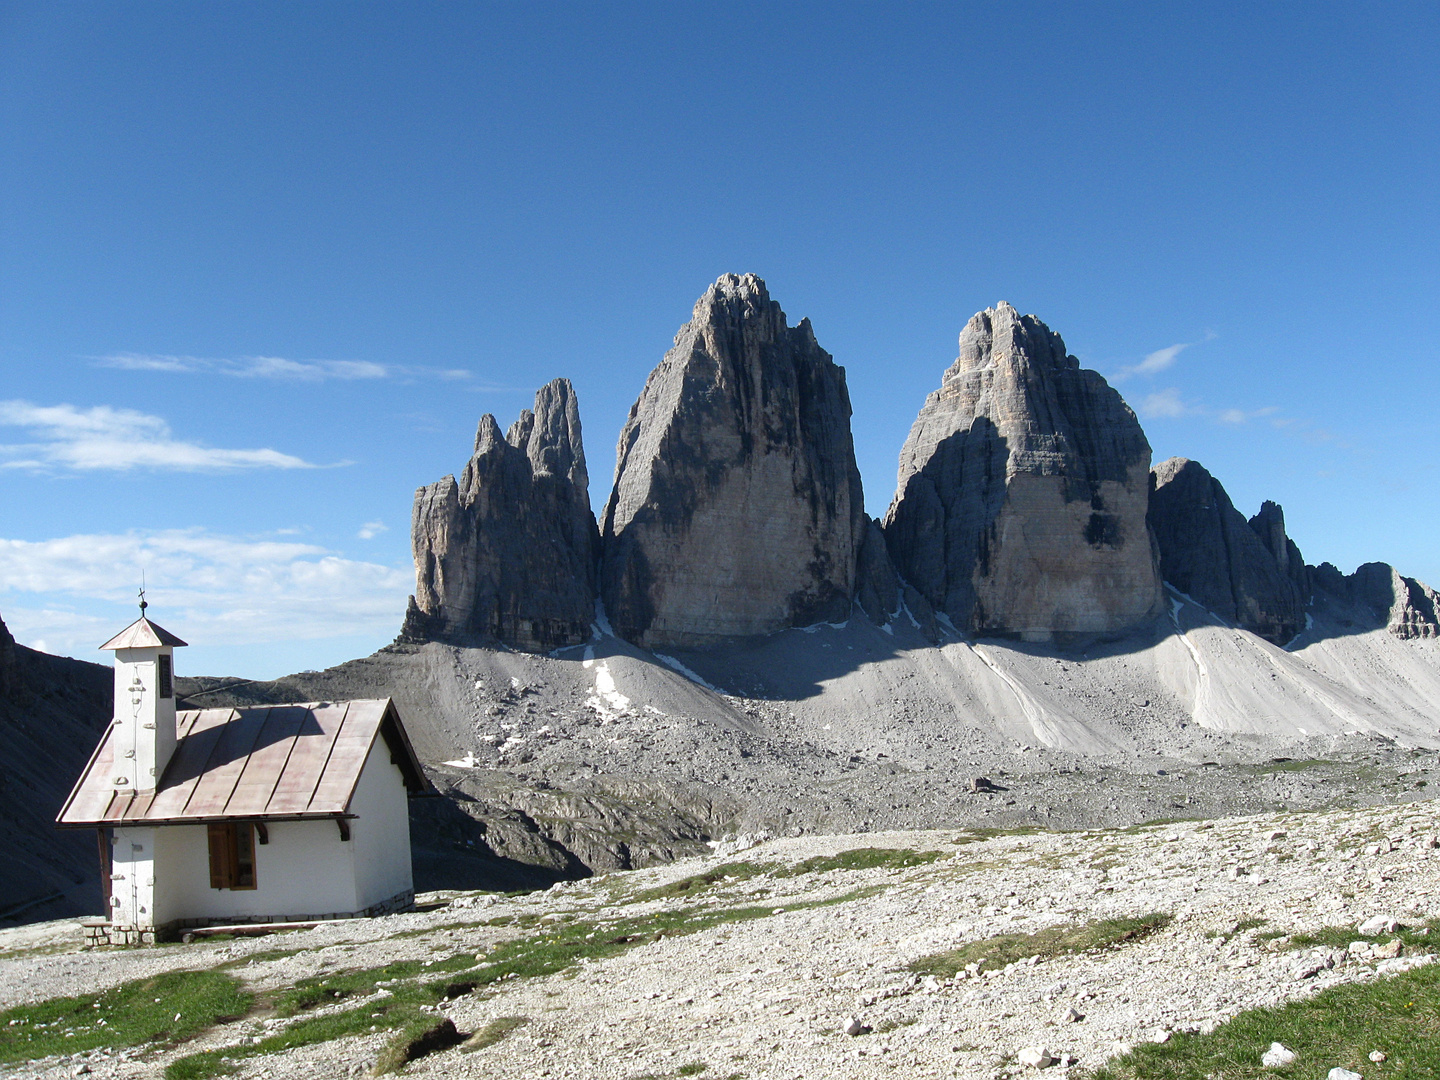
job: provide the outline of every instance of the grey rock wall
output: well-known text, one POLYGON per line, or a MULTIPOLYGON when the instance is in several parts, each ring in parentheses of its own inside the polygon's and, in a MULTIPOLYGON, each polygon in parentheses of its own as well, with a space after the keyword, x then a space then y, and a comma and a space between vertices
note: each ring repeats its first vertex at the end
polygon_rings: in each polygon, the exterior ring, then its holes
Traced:
POLYGON ((568 380, 556 379, 537 392, 534 411, 525 410, 503 437, 494 416, 487 414, 480 421, 473 454, 457 481, 452 475, 417 491, 412 516, 412 545, 418 580, 401 638, 412 640, 494 640, 524 651, 541 652, 587 640, 594 619, 598 536, 588 494, 588 482, 576 396, 568 380))
POLYGON ((1308 572, 1297 548, 1285 534, 1282 508, 1268 500, 1250 522, 1233 506, 1222 485, 1199 462, 1174 457, 1155 466, 1148 518, 1159 545, 1163 580, 1227 620, 1279 645, 1288 642, 1305 627, 1305 609, 1309 596, 1308 572))
POLYGON ((1368 625, 1382 626, 1402 640, 1440 637, 1440 598, 1434 589, 1416 579, 1403 576, 1390 565, 1382 562, 1363 563, 1352 575, 1344 575, 1329 562, 1309 569, 1315 590, 1356 609, 1368 625))
POLYGON ((1158 613, 1162 600, 1157 560, 1146 522, 1150 447, 1132 411, 1098 373, 1081 368, 1058 334, 1003 302, 974 316, 961 334, 959 356, 921 410, 901 453, 896 494, 884 522, 887 544, 900 575, 961 631, 1018 635, 1036 641, 1063 634, 1108 633, 1125 629, 1158 613))
POLYGON ((792 328, 758 276, 725 275, 706 291, 636 402, 619 437, 614 488, 604 515, 601 589, 609 619, 619 635, 644 646, 696 646, 849 616, 857 559, 866 526, 860 477, 855 462, 849 422, 851 409, 843 371, 819 345, 807 320, 792 328))

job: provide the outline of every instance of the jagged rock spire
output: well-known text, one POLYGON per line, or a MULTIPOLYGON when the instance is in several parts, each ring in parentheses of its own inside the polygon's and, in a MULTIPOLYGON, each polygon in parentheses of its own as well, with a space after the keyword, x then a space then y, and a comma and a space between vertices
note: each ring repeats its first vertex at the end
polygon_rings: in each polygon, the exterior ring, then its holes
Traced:
POLYGON ((849 616, 856 561, 866 522, 849 423, 851 409, 843 371, 817 343, 808 319, 792 328, 758 276, 724 275, 706 291, 631 410, 619 440, 614 488, 604 516, 601 588, 610 620, 622 637, 647 645, 698 645, 849 616))

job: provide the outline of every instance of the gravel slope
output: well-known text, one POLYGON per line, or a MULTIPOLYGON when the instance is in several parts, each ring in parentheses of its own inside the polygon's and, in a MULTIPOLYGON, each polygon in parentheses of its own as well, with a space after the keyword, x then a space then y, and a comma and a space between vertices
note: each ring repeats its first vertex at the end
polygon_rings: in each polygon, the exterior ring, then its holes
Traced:
MULTIPOLYGON (((1416 804, 1353 811, 1240 818, 1118 831, 984 835, 949 831, 886 833, 863 838, 866 845, 944 852, 939 860, 909 869, 836 870, 735 880, 683 898, 643 901, 638 892, 735 859, 784 865, 857 847, 856 837, 791 837, 645 871, 607 875, 516 898, 461 896, 442 910, 318 928, 282 938, 104 953, 24 951, 75 947, 76 931, 62 923, 0 933, 0 1004, 89 990, 171 967, 202 967, 284 946, 305 949, 287 958, 237 968, 257 988, 274 987, 323 971, 473 951, 517 934, 515 928, 483 924, 500 916, 597 918, 763 905, 770 915, 645 944, 559 975, 505 983, 449 1002, 443 1009, 463 1032, 500 1017, 527 1017, 528 1023, 486 1050, 447 1050, 409 1066, 411 1076, 632 1078, 676 1075, 680 1066, 704 1063, 708 1077, 996 1076, 1013 1071, 1016 1052, 1036 1044, 1093 1065, 1125 1043, 1222 1021, 1236 1012, 1428 960, 1422 953, 1392 960, 1346 957, 1329 969, 1322 956, 1276 949, 1261 936, 1348 926, 1380 913, 1413 924, 1440 913, 1440 861, 1432 805, 1416 804), (1103 952, 1051 959, 944 982, 917 980, 903 969, 920 957, 1000 934, 1151 912, 1171 913, 1175 921, 1151 937, 1103 952), (852 1038, 840 1030, 853 1017, 874 1030, 852 1038)), ((331 1077, 367 1071, 384 1039, 376 1034, 239 1064, 244 1077, 331 1077)), ((122 1058, 99 1055, 1 1071, 0 1075, 67 1078, 83 1067, 100 1077, 158 1076, 173 1052, 122 1058)), ((223 1027, 186 1050, 249 1038, 265 1029, 258 1018, 223 1027)))

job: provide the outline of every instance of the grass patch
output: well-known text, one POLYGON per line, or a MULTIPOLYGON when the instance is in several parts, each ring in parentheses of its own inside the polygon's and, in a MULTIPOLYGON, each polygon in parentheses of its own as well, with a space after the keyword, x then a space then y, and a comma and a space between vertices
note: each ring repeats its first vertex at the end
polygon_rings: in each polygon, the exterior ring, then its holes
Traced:
POLYGON ((700 874, 692 875, 667 884, 636 892, 629 902, 644 902, 667 898, 694 896, 715 885, 731 880, 747 880, 775 869, 777 864, 760 864, 748 862, 736 862, 722 864, 700 874))
POLYGON ((59 998, 0 1011, 0 1062, 28 1061, 54 1054, 73 1054, 100 1048, 120 1048, 152 1043, 175 1043, 188 1039, 224 1020, 242 1017, 250 1008, 254 997, 232 976, 211 971, 167 973, 129 983, 95 994, 59 998))
POLYGON ((400 980, 408 980, 424 974, 451 972, 472 968, 480 959, 474 954, 463 953, 432 963, 417 960, 399 961, 380 967, 337 973, 300 980, 277 995, 274 1001, 276 1016, 288 1017, 348 998, 373 994, 385 984, 400 980))
POLYGON ((478 1051, 499 1042, 510 1033, 528 1023, 530 1018, 521 1016, 508 1016, 494 1019, 470 1036, 461 1047, 468 1052, 478 1051))
POLYGON ((407 1064, 429 1054, 460 1044, 464 1039, 449 1018, 437 1018, 420 1014, 406 1021, 382 1049, 372 1070, 372 1075, 383 1075, 399 1071, 407 1064))
POLYGON ((233 958, 215 965, 209 970, 218 971, 228 970, 249 965, 270 962, 290 956, 305 950, 300 947, 292 948, 273 949, 233 958))
POLYGON ((1326 927, 1312 933, 1299 933, 1292 935, 1288 944, 1290 949, 1299 949, 1323 946, 1342 949, 1354 941, 1386 942, 1399 937, 1407 948, 1432 949, 1438 945, 1436 931, 1440 926, 1440 918, 1432 918, 1422 925, 1415 927, 1402 927, 1392 934, 1362 935, 1354 926, 1326 927))
POLYGON ((848 850, 829 856, 816 856, 775 872, 774 877, 789 877, 812 873, 823 873, 842 870, 861 870, 881 868, 900 869, 926 865, 946 856, 942 851, 916 851, 908 849, 895 849, 866 847, 848 850))
MULTIPOLYGON (((379 989, 389 990, 388 996, 335 1013, 307 1016, 257 1043, 219 1048, 181 1058, 166 1068, 166 1080, 202 1080, 234 1071, 234 1062, 249 1056, 271 1054, 377 1030, 404 1030, 421 1018, 433 1026, 435 1017, 419 1008, 515 979, 548 976, 576 966, 582 960, 598 960, 665 937, 688 935, 721 924, 754 920, 775 915, 777 908, 769 906, 661 912, 636 918, 547 924, 535 935, 503 942, 482 956, 465 953, 428 965, 420 961, 403 961, 381 967, 338 973, 306 980, 280 993, 275 1000, 277 1016, 294 1016, 353 997, 373 995, 379 989), (423 978, 440 973, 446 978, 423 978)), ((786 911, 828 906, 874 894, 878 889, 864 889, 827 900, 786 905, 786 911)))
POLYGON ((1245 1080, 1269 1076, 1298 1080, 1323 1080, 1333 1066, 1345 1067, 1366 1076, 1410 1080, 1440 1076, 1440 965, 1432 965, 1391 977, 1330 988, 1308 999, 1280 1006, 1246 1011, 1208 1035, 1176 1035, 1166 1044, 1142 1044, 1124 1057, 1108 1062, 1092 1074, 1094 1080, 1245 1080), (1261 1055, 1274 1040, 1297 1052, 1297 1062, 1282 1070, 1266 1070, 1260 1064, 1261 1055), (1388 1056, 1382 1066, 1371 1063, 1367 1055, 1378 1048, 1388 1056))
POLYGON ((1048 958, 1091 951, 1135 941, 1159 931, 1173 919, 1169 914, 1154 913, 1136 918, 1098 920, 1094 922, 1053 927, 1030 934, 1003 935, 964 945, 957 949, 921 958, 908 965, 908 971, 948 979, 972 964, 995 968, 1033 956, 1048 958))

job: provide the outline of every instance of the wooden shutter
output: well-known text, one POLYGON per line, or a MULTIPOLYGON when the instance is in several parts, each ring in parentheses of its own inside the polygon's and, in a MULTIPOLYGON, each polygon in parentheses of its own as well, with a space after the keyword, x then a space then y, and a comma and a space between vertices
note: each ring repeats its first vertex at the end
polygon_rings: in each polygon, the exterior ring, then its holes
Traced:
POLYGON ((172 657, 166 654, 160 654, 158 658, 158 698, 163 699, 173 698, 172 657))
POLYGON ((207 828, 210 870, 210 881, 212 889, 226 889, 231 887, 232 876, 234 832, 228 823, 210 823, 207 828))

